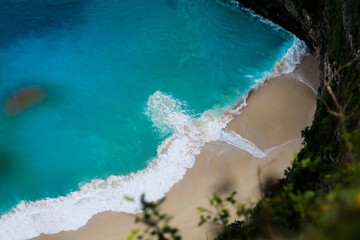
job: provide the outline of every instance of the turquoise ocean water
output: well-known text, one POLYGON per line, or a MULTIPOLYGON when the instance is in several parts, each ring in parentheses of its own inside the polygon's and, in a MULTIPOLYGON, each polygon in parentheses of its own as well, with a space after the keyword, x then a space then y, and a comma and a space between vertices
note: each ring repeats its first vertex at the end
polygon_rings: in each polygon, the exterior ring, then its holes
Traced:
POLYGON ((140 0, 136 1, 118 0, 65 0, 55 1, 1 0, 0 20, 0 103, 3 107, 11 95, 23 87, 36 86, 45 91, 46 97, 42 102, 23 111, 15 116, 8 116, 3 110, 0 115, 0 239, 19 239, 35 236, 43 232, 51 233, 80 227, 95 213, 107 210, 134 212, 139 211, 138 205, 121 201, 122 194, 137 196, 145 191, 150 199, 158 199, 176 183, 193 163, 193 157, 205 142, 219 139, 219 133, 228 121, 221 115, 230 108, 267 74, 271 73, 274 66, 294 44, 299 44, 293 36, 280 28, 240 8, 230 1, 220 0, 140 0), (24 227, 21 233, 14 230, 19 223, 24 227), (78 217, 69 220, 72 213, 78 217))

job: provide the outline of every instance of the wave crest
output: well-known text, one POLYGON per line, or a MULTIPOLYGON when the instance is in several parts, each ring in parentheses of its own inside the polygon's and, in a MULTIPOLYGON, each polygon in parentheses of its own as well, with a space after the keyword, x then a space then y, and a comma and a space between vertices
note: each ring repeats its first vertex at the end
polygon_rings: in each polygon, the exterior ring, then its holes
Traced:
POLYGON ((162 132, 167 134, 170 130, 180 132, 184 127, 184 126, 189 124, 192 120, 191 116, 187 114, 186 110, 186 103, 179 100, 177 100, 170 96, 162 93, 161 91, 157 91, 152 95, 150 96, 147 103, 147 107, 145 113, 156 128, 158 128, 162 132))

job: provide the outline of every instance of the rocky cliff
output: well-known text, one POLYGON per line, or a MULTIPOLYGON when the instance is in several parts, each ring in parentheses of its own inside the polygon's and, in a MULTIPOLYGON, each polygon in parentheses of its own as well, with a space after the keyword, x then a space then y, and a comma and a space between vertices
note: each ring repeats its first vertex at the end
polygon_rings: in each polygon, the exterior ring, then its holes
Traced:
POLYGON ((346 130, 351 131, 360 128, 360 0, 354 0, 238 0, 242 5, 280 25, 306 42, 311 49, 316 52, 320 59, 321 85, 319 89, 318 105, 313 126, 304 132, 308 147, 313 152, 309 152, 310 157, 317 155, 324 156, 333 160, 335 159, 339 160, 344 158, 346 154, 342 142, 339 121, 328 116, 328 104, 334 111, 336 107, 325 88, 325 83, 329 82, 332 89, 346 116, 346 130), (309 143, 315 146, 323 146, 319 149, 314 149, 309 143))
POLYGON ((304 138, 304 147, 293 161, 292 166, 285 171, 285 178, 281 180, 264 192, 264 197, 258 202, 254 208, 241 213, 245 220, 238 220, 225 227, 216 239, 220 240, 237 239, 324 239, 328 240, 347 239, 359 239, 360 217, 360 42, 360 0, 237 0, 244 6, 282 26, 293 33, 306 42, 309 47, 318 55, 320 62, 321 83, 319 90, 317 108, 312 125, 301 133, 304 138))

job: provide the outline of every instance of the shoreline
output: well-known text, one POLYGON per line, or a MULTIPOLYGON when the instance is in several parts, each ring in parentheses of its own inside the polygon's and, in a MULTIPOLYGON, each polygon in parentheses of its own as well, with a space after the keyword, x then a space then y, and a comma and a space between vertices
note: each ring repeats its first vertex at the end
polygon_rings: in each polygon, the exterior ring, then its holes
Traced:
MULTIPOLYGON (((247 106, 227 125, 226 129, 236 132, 253 143, 263 151, 269 151, 265 158, 257 159, 244 150, 239 149, 219 140, 205 144, 200 153, 196 158, 194 166, 188 169, 183 179, 172 187, 166 195, 167 199, 163 207, 163 212, 175 216, 170 225, 178 226, 184 239, 204 239, 213 237, 217 229, 213 229, 208 226, 197 227, 199 217, 196 208, 200 206, 207 206, 208 200, 214 191, 224 196, 234 190, 238 191, 237 198, 241 202, 249 204, 253 203, 261 197, 257 171, 261 172, 260 180, 281 178, 285 169, 290 165, 294 154, 300 150, 302 140, 300 136, 301 130, 310 125, 315 111, 316 103, 316 96, 313 91, 318 87, 319 72, 317 60, 312 56, 305 56, 301 64, 297 65, 295 70, 289 74, 285 74, 269 79, 258 88, 249 92, 246 102, 247 106)), ((74 231, 61 232, 57 234, 47 235, 43 234, 33 239, 125 239, 130 234, 131 230, 137 228, 134 222, 134 214, 110 212, 104 212, 95 215, 88 221, 86 225, 74 231)))

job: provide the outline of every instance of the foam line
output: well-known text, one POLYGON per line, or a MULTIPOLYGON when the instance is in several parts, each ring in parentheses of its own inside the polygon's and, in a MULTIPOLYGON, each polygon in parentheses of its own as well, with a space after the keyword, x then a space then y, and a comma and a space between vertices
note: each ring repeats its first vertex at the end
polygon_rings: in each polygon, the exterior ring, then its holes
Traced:
POLYGON ((315 90, 311 84, 306 81, 298 74, 293 74, 292 72, 291 76, 293 76, 293 78, 303 83, 311 89, 315 94, 316 96, 317 94, 317 90, 315 90))
POLYGON ((254 144, 250 141, 244 138, 238 134, 233 131, 227 129, 223 129, 220 134, 220 136, 219 140, 223 141, 229 144, 238 148, 246 151, 253 155, 253 156, 258 158, 262 158, 266 157, 266 154, 262 151, 254 144))
POLYGON ((271 148, 266 149, 264 152, 266 155, 270 153, 270 152, 274 150, 290 143, 296 140, 296 138, 294 139, 292 139, 285 142, 279 145, 275 146, 271 148))

